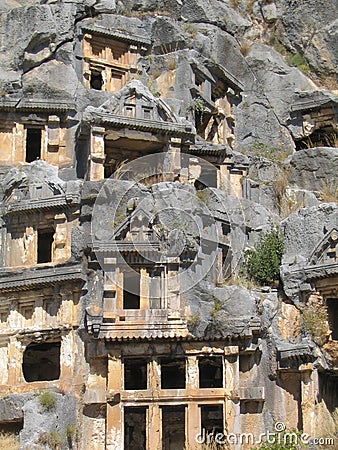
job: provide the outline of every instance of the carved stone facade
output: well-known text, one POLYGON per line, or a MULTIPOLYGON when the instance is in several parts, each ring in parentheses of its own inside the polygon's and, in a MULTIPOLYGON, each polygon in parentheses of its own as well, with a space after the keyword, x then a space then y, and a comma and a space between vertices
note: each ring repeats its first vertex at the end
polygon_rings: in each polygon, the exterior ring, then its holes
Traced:
MULTIPOLYGON (((0 159, 1 172, 0 287, 0 431, 9 425, 21 431, 22 448, 50 448, 33 425, 32 405, 45 390, 73 409, 72 422, 63 422, 57 430, 69 439, 61 443, 66 448, 101 450, 198 450, 204 435, 250 434, 249 440, 229 442, 235 450, 251 448, 263 432, 274 431, 274 422, 283 421, 288 428, 298 428, 314 437, 324 430, 312 417, 319 412, 322 418, 332 422, 331 413, 338 406, 336 381, 338 362, 325 360, 337 340, 338 234, 336 225, 325 232, 305 261, 285 263, 283 275, 291 301, 280 304, 276 288, 247 289, 231 282, 238 279, 246 248, 251 247, 269 220, 265 208, 250 201, 250 191, 243 179, 248 172, 249 158, 234 151, 236 109, 242 100, 243 84, 221 64, 201 61, 194 52, 180 48, 176 53, 182 64, 165 69, 156 78, 158 92, 146 81, 140 62, 151 43, 149 38, 89 23, 81 28, 78 43, 83 97, 77 106, 63 101, 22 98, 1 100, 0 159), (326 304, 330 329, 324 349, 316 350, 314 341, 300 332, 300 310, 313 296, 326 304), (182 70, 185 74, 186 86, 177 86, 182 70), (330 400, 328 390, 332 388, 335 396, 330 400), (70 427, 78 428, 71 436, 70 427)), ((328 122, 333 119, 334 110, 329 109, 328 122)))

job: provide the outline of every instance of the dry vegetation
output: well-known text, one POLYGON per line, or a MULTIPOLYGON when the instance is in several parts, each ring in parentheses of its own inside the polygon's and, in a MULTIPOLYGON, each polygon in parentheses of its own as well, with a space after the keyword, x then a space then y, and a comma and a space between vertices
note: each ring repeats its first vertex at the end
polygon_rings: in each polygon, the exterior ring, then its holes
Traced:
POLYGON ((323 345, 328 339, 330 332, 328 321, 328 317, 327 308, 323 301, 319 299, 310 299, 304 307, 302 311, 301 321, 303 328, 307 331, 312 335, 315 342, 319 345, 323 345))
POLYGON ((5 433, 0 433, 0 450, 19 450, 20 446, 19 441, 17 435, 13 434, 5 433))
POLYGON ((338 186, 336 181, 334 180, 326 180, 322 182, 322 188, 319 192, 319 196, 321 201, 326 202, 333 202, 338 203, 338 186))

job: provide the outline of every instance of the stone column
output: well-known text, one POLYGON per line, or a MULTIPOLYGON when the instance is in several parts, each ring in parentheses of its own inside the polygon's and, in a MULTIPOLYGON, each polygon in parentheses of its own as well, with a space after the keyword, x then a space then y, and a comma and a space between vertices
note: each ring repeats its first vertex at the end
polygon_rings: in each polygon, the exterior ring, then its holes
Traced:
POLYGON ((69 332, 62 332, 61 342, 60 357, 60 387, 67 392, 71 391, 73 380, 73 370, 75 358, 74 330, 69 332))
POLYGON ((35 326, 39 326, 39 327, 46 322, 44 315, 43 304, 43 298, 41 297, 35 300, 35 309, 33 317, 33 325, 35 326))
POLYGON ((199 386, 199 378, 198 361, 197 356, 193 355, 194 356, 187 356, 187 370, 186 387, 188 395, 190 395, 194 396, 198 392, 199 386))
MULTIPOLYGON (((186 448, 193 449, 197 448, 196 445, 196 436, 200 431, 200 409, 197 403, 189 403, 186 412, 186 448)), ((198 394, 199 386, 199 379, 198 360, 196 355, 187 355, 187 368, 186 385, 187 395, 193 397, 198 394)))
POLYGON ((77 321, 73 319, 75 315, 73 310, 74 306, 73 297, 74 294, 72 289, 69 288, 69 286, 64 286, 60 288, 61 303, 60 307, 61 311, 62 323, 69 323, 73 325, 77 325, 77 321))
POLYGON ((180 310, 180 276, 177 270, 173 269, 173 270, 169 267, 167 274, 167 294, 166 303, 165 307, 167 307, 174 311, 180 310))
POLYGON ((230 174, 228 169, 228 165, 227 165, 223 163, 223 164, 220 165, 220 169, 217 173, 217 186, 218 188, 230 193, 230 174))
POLYGON ((107 404, 106 450, 119 450, 123 449, 123 421, 122 406, 120 402, 120 395, 123 385, 123 367, 120 355, 116 354, 112 354, 108 356, 108 378, 107 387, 108 391, 107 395, 111 401, 110 400, 107 404))
POLYGON ((124 282, 123 277, 123 273, 117 266, 116 271, 116 309, 119 310, 123 309, 123 294, 124 282))
POLYGON ((160 363, 155 359, 154 359, 148 363, 148 388, 150 391, 152 397, 155 398, 159 398, 159 392, 161 388, 161 372, 160 363))
POLYGON ((316 436, 318 430, 316 430, 315 411, 316 400, 319 388, 318 385, 318 374, 317 370, 313 370, 312 364, 307 364, 302 367, 301 378, 301 403, 303 426, 303 431, 311 436, 316 436))
POLYGON ((59 155, 60 133, 60 118, 55 115, 51 115, 48 117, 47 138, 47 145, 45 155, 45 159, 48 163, 56 165, 60 164, 59 163, 59 155))
POLYGON ((22 363, 23 355, 23 350, 20 342, 14 337, 10 337, 8 348, 8 384, 11 386, 15 386, 19 384, 23 381, 22 363))
POLYGON ((141 268, 140 273, 140 309, 149 309, 150 305, 149 304, 149 300, 150 280, 149 275, 146 269, 145 268, 141 268))
MULTIPOLYGON (((241 430, 240 417, 240 408, 239 385, 239 367, 238 346, 229 346, 225 348, 225 376, 226 390, 225 413, 225 421, 229 433, 240 433, 247 430, 241 430)), ((240 444, 238 444, 233 447, 235 450, 240 449, 240 444)))
POLYGON ((243 171, 238 169, 231 169, 230 172, 230 183, 231 191, 230 193, 234 196, 239 197, 237 198, 242 198, 243 194, 242 189, 242 183, 243 171))
POLYGON ((165 158, 164 167, 165 177, 167 181, 173 181, 176 175, 180 174, 181 164, 181 138, 171 138, 168 147, 167 154, 165 158))
POLYGON ((103 304, 104 312, 104 317, 116 317, 116 311, 117 307, 116 302, 117 301, 116 296, 117 287, 116 284, 116 258, 105 258, 104 261, 105 268, 104 281, 104 294, 103 298, 104 302, 103 304))
POLYGON ((26 132, 23 124, 19 124, 18 122, 13 130, 14 137, 13 135, 13 149, 12 158, 13 162, 24 162, 26 158, 25 151, 25 146, 26 132))
POLYGON ((62 214, 56 214, 54 219, 55 227, 55 231, 53 245, 53 252, 52 259, 53 263, 60 263, 65 261, 70 258, 71 254, 71 247, 70 240, 68 236, 67 222, 65 221, 67 220, 66 216, 63 212, 62 214))
POLYGON ((99 127, 91 127, 91 139, 90 158, 89 181, 96 181, 104 179, 104 173, 105 151, 104 138, 105 128, 99 127))
POLYGON ((197 403, 193 403, 189 402, 188 404, 186 416, 186 447, 190 450, 194 450, 198 448, 196 438, 201 431, 201 412, 200 408, 197 403))
POLYGON ((8 383, 8 361, 9 363, 8 354, 8 337, 6 336, 1 336, 0 339, 0 385, 7 385, 8 383))
POLYGON ((147 442, 146 449, 148 450, 161 449, 162 447, 161 443, 162 439, 162 426, 161 428, 162 421, 162 417, 160 406, 156 403, 151 403, 147 412, 147 421, 146 425, 147 433, 147 442))

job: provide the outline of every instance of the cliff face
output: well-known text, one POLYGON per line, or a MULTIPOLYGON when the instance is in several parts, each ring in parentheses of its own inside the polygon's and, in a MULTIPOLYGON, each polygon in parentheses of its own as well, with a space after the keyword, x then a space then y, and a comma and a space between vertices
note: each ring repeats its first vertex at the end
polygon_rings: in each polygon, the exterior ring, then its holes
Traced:
MULTIPOLYGON (((274 432, 277 421, 288 429, 297 428, 311 436, 337 440, 338 305, 337 122, 337 31, 334 2, 185 0, 141 1, 0 1, 1 48, 0 53, 0 183, 1 191, 0 276, 0 431, 20 434, 20 448, 137 449, 195 449, 200 433, 253 434, 253 446, 261 433, 274 432)), ((234 448, 251 447, 240 442, 234 448)))

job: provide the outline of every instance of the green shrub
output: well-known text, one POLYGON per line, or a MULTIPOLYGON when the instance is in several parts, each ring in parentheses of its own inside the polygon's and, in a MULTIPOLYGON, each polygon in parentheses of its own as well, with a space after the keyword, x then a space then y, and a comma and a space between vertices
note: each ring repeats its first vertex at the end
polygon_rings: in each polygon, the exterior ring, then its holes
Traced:
POLYGON ((64 438, 61 434, 56 431, 52 430, 50 433, 50 440, 53 447, 55 448, 60 445, 64 444, 64 438))
POLYGON ((44 410, 49 411, 55 409, 56 403, 56 399, 54 394, 46 391, 40 394, 39 399, 40 404, 44 410))
POLYGON ((211 312, 211 316, 214 317, 216 316, 218 312, 222 309, 222 303, 219 299, 215 299, 214 302, 214 306, 211 312))
POLYGON ((271 227, 270 231, 263 234, 258 242, 252 250, 247 250, 245 254, 246 266, 249 278, 251 279, 260 285, 269 285, 279 280, 279 269, 281 264, 281 260, 284 248, 283 236, 281 230, 271 227))
POLYGON ((210 191, 208 189, 205 189, 201 190, 197 190, 196 195, 199 200, 204 203, 207 203, 209 199, 210 195, 210 191))
POLYGON ((192 315, 191 315, 188 320, 188 325, 192 327, 196 326, 200 323, 201 319, 199 314, 197 313, 192 315))
POLYGON ((68 425, 67 430, 67 438, 71 439, 75 436, 76 432, 76 430, 75 425, 68 425))
POLYGON ((283 162, 286 158, 291 152, 281 148, 277 147, 271 147, 264 143, 256 141, 252 143, 250 150, 244 150, 244 153, 249 154, 254 156, 258 156, 266 158, 276 162, 283 162))
POLYGON ((310 74, 310 68, 305 57, 301 54, 300 53, 296 53, 287 56, 287 61, 289 65, 296 67, 300 70, 306 74, 310 74))

